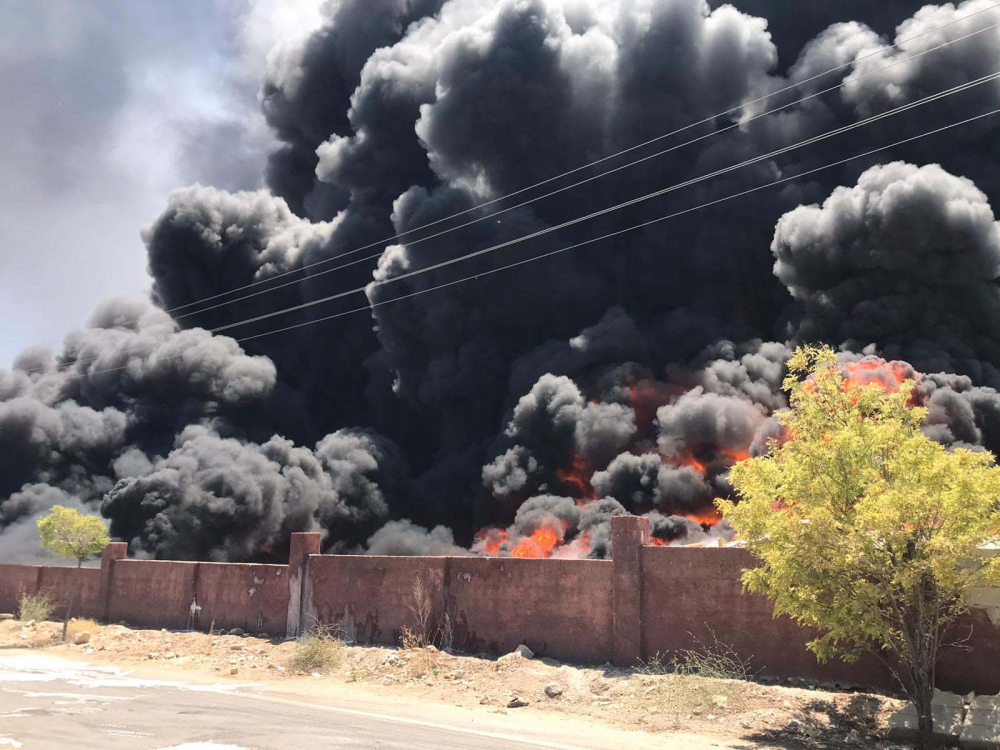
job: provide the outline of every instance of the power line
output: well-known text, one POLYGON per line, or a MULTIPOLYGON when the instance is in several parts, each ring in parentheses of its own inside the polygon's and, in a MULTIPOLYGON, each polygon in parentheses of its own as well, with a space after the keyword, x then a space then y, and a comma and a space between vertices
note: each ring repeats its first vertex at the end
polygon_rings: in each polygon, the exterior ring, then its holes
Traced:
MULTIPOLYGON (((998 3, 912 36, 790 85, 720 113, 534 184, 440 219, 419 226, 389 238, 264 279, 165 310, 168 314, 197 304, 215 299, 320 265, 342 259, 347 256, 460 216, 572 174, 663 139, 740 110, 867 59, 927 35, 1000 7, 998 3)), ((730 125, 724 128, 547 193, 448 229, 407 242, 411 246, 565 191, 719 134, 846 86, 845 82, 730 125)), ((381 256, 382 250, 376 253, 314 274, 308 277, 287 282, 218 304, 175 316, 175 320, 211 310, 295 284, 381 256)), ((874 75, 945 47, 998 27, 1000 22, 969 33, 856 77, 855 81, 874 75)), ((71 367, 75 364, 96 361, 98 356, 88 360, 78 360, 56 367, 71 367)), ((44 372, 45 368, 34 368, 22 371, 28 374, 44 372)))
MULTIPOLYGON (((588 240, 504 265, 497 268, 479 272, 454 280, 396 297, 320 318, 261 333, 234 339, 238 344, 361 312, 466 282, 543 259, 590 244, 617 236, 683 215, 691 213, 792 181, 857 160, 992 116, 1000 113, 1000 107, 988 112, 978 115, 882 146, 815 168, 689 208, 588 240)), ((92 376, 128 369, 128 365, 109 369, 75 374, 75 377, 92 376)), ((162 358, 169 359, 181 357, 185 353, 181 353, 162 358)))
POLYGON ((729 173, 864 126, 1000 78, 1000 70, 970 82, 965 83, 867 118, 730 166, 647 194, 526 235, 443 261, 381 281, 374 281, 364 285, 279 310, 266 313, 210 329, 212 334, 311 307, 364 291, 370 287, 383 286, 451 265, 560 230, 666 194, 729 173))
MULTIPOLYGON (((495 217, 623 170, 746 125, 760 119, 840 89, 848 85, 846 80, 841 83, 810 95, 758 114, 744 120, 740 120, 722 128, 570 184, 468 221, 405 243, 409 247, 495 217)), ((288 281, 238 297, 172 317, 177 320, 206 312, 272 292, 282 288, 314 280, 319 277, 382 256, 383 249, 372 254, 312 274, 306 277, 288 281)), ((1000 27, 1000 22, 903 58, 883 67, 853 78, 852 83, 877 74, 925 55, 990 30, 1000 27)), ((338 260, 357 251, 346 253, 311 264, 307 267, 338 260)), ((221 295, 229 294, 237 290, 231 290, 221 295)), ((270 281, 280 276, 261 281, 270 281)), ((197 304, 193 302, 181 307, 197 304)))
POLYGON ((690 124, 533 184, 520 189, 478 204, 467 209, 351 250, 333 257, 313 262, 285 272, 178 306, 165 310, 170 313, 265 283, 327 263, 379 245, 383 245, 408 235, 515 196, 659 141, 740 111, 748 107, 776 96, 885 52, 932 33, 936 32, 994 9, 1000 8, 1000 3, 996 3, 936 27, 932 28, 866 54, 795 83, 690 124))

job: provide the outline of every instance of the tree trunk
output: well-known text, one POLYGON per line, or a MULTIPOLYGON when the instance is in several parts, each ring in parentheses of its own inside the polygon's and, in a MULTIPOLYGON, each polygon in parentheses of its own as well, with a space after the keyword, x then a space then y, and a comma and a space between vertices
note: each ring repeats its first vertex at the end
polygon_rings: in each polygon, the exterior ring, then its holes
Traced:
POLYGON ((925 674, 915 675, 914 705, 917 713, 918 722, 916 746, 917 750, 931 750, 934 746, 934 728, 932 703, 934 692, 934 687, 929 675, 925 674))
POLYGON ((76 584, 72 589, 71 598, 65 614, 62 638, 64 644, 67 640, 68 626, 76 600, 78 591, 82 582, 80 572, 82 568, 82 559, 78 559, 78 572, 76 575, 76 584))

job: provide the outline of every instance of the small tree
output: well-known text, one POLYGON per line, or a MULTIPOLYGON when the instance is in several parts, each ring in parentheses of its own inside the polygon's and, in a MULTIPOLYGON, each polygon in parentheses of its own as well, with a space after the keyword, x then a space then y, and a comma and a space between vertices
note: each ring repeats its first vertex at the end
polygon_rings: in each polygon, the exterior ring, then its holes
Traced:
MULTIPOLYGON (((78 572, 86 558, 101 553, 110 541, 107 530, 103 522, 96 516, 82 515, 73 509, 55 505, 47 516, 41 519, 37 523, 42 545, 48 551, 61 557, 76 559, 78 572)), ((77 585, 72 590, 70 602, 65 615, 62 638, 64 642, 67 638, 68 624, 72 614, 81 582, 77 573, 77 585)))
POLYGON ((718 507, 762 564, 743 573, 745 588, 768 595, 775 603, 775 615, 787 615, 821 633, 809 646, 821 661, 836 656, 850 662, 869 649, 888 664, 915 705, 918 717, 918 748, 931 747, 933 734, 932 702, 937 661, 942 648, 949 644, 949 629, 965 610, 969 587, 1000 583, 1000 558, 983 556, 980 547, 1000 533, 1000 471, 990 453, 947 449, 919 431, 927 410, 912 405, 913 381, 905 381, 898 390, 851 382, 829 348, 805 347, 793 354, 784 387, 790 394, 791 410, 778 415, 784 429, 784 442, 774 441, 766 455, 738 463, 729 477, 741 501, 718 501, 718 507))

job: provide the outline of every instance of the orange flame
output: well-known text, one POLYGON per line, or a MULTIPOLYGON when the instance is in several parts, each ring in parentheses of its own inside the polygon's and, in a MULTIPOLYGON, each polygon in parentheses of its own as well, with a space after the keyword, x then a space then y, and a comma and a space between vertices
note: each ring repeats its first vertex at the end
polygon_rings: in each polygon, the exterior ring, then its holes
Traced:
POLYGON ((596 500, 596 495, 591 485, 591 478, 594 472, 593 468, 583 456, 574 453, 568 467, 557 469, 555 475, 558 481, 567 487, 570 494, 574 497, 585 502, 596 500))
POLYGON ((558 545, 560 538, 554 530, 547 528, 542 528, 535 531, 532 535, 521 540, 511 551, 512 556, 523 558, 545 558, 549 557, 553 549, 558 545))
POLYGON ((500 547, 507 539, 508 535, 507 531, 502 529, 489 527, 478 532, 475 536, 473 547, 473 551, 479 551, 491 556, 495 556, 499 554, 500 547))
POLYGON ((701 474, 705 474, 705 464, 697 460, 692 456, 688 456, 676 462, 679 467, 689 467, 693 468, 701 474))
POLYGON ((721 448, 720 451, 732 461, 733 464, 750 458, 749 452, 743 451, 739 451, 727 448, 721 448))
POLYGON ((851 383, 852 388, 872 382, 879 384, 888 391, 893 392, 897 391, 904 381, 918 375, 907 363, 896 361, 887 361, 880 358, 868 357, 860 361, 848 364, 844 366, 847 383, 851 383))
POLYGON ((704 526, 713 526, 719 523, 722 519, 721 513, 714 509, 707 509, 701 511, 689 512, 681 514, 686 518, 704 526))

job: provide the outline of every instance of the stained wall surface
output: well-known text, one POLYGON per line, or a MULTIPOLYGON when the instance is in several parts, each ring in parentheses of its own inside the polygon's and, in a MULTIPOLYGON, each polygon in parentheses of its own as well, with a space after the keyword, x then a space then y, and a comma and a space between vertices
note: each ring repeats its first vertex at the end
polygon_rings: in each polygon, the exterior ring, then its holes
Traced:
POLYGON ((455 648, 468 652, 505 653, 523 643, 539 655, 582 662, 603 662, 610 658, 611 618, 611 563, 607 561, 567 560, 528 560, 504 558, 333 556, 314 555, 309 558, 304 614, 305 620, 338 625, 346 638, 363 643, 398 644, 404 628, 420 632, 419 602, 426 601, 428 634, 449 639, 455 648))
POLYGON ((56 605, 54 616, 61 617, 70 602, 74 587, 77 591, 74 614, 83 617, 98 617, 98 593, 100 582, 100 569, 67 567, 0 565, 0 612, 15 612, 22 594, 46 593, 56 605))
POLYGON ((889 685, 891 677, 879 661, 872 657, 850 665, 835 661, 821 665, 805 645, 814 636, 788 618, 773 618, 771 605, 764 597, 742 593, 741 577, 743 568, 753 565, 752 555, 740 548, 697 548, 644 546, 642 550, 642 649, 645 659, 657 655, 668 658, 684 650, 720 646, 732 649, 739 658, 750 663, 752 671, 771 676, 796 677, 855 685, 889 685))

